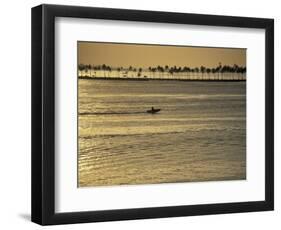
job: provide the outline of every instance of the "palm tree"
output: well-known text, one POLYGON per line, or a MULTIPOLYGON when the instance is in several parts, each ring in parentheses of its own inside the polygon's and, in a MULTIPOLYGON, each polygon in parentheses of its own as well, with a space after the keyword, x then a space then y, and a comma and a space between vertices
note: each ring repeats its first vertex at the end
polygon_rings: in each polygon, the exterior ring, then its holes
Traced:
POLYGON ((156 69, 158 72, 158 78, 162 77, 160 76, 161 70, 161 66, 158 65, 156 68, 156 69))
POLYGON ((129 74, 133 69, 132 65, 131 67, 130 65, 128 71, 128 75, 130 78, 130 74, 129 74))
POLYGON ((150 77, 151 79, 152 68, 150 65, 148 69, 150 73, 150 77))
MULTIPOLYGON (((173 78, 181 80, 246 80, 246 67, 239 66, 236 64, 222 66, 220 62, 217 67, 210 68, 203 66, 192 68, 186 66, 178 67, 175 64, 172 68, 167 65, 163 67, 159 65, 155 66, 156 67, 151 66, 144 70, 149 72, 149 75, 145 74, 144 78, 147 78, 147 76, 153 79, 173 79, 173 78)), ((137 68, 130 66, 126 69, 122 67, 115 67, 109 66, 105 64, 100 65, 88 64, 84 64, 80 63, 77 68, 78 68, 78 76, 94 78, 95 77, 112 78, 116 77, 121 78, 121 72, 125 75, 122 77, 140 78, 143 74, 143 70, 141 67, 137 68), (114 74, 111 72, 114 71, 114 74)))
POLYGON ((86 77, 90 77, 88 75, 89 70, 89 66, 87 65, 85 65, 85 73, 86 77))
POLYGON ((244 68, 242 68, 241 72, 242 72, 244 80, 246 80, 246 72, 247 70, 245 66, 244 68))
POLYGON ((142 68, 139 68, 138 72, 139 71, 138 73, 138 77, 140 77, 142 72, 142 68))
POLYGON ((155 69, 154 67, 152 68, 153 78, 155 78, 156 67, 155 69))
POLYGON ((166 78, 169 72, 169 67, 170 66, 166 65, 165 66, 166 78))
POLYGON ((226 71, 227 67, 225 65, 221 67, 220 72, 220 76, 221 80, 225 80, 224 75, 224 74, 226 71))
POLYGON ((159 78, 163 78, 164 68, 162 66, 158 65, 157 68, 158 73, 159 71, 159 78))
POLYGON ((216 79, 214 77, 216 70, 215 68, 211 68, 211 72, 212 76, 211 75, 212 80, 216 79))
POLYGON ((106 73, 105 72, 107 68, 105 64, 102 64, 101 69, 103 70, 104 74, 104 78, 106 78, 106 73))
POLYGON ((234 78, 235 80, 239 80, 239 66, 236 64, 235 63, 233 67, 234 75, 235 75, 234 78))
POLYGON ((174 73, 176 74, 173 76, 177 77, 177 67, 175 65, 173 68, 172 66, 173 72, 174 73))
POLYGON ((174 69, 173 67, 170 67, 169 72, 171 76, 171 79, 173 77, 174 69))
POLYGON ((161 69, 162 78, 164 78, 164 70, 165 72, 164 67, 161 66, 160 71, 161 69))
MULTIPOLYGON (((120 72, 123 73, 123 67, 120 67, 120 72)), ((124 75, 121 75, 122 78, 124 75)))
POLYGON ((188 74, 190 70, 190 68, 186 66, 183 67, 183 72, 187 74, 186 75, 185 79, 188 79, 188 74))
POLYGON ((78 76, 82 76, 82 72, 85 70, 85 66, 83 64, 79 64, 78 67, 78 72, 79 70, 78 75, 78 76))
POLYGON ((200 79, 198 78, 199 68, 197 67, 195 67, 194 71, 196 74, 196 79, 200 79))
POLYGON ((202 75, 201 76, 202 81, 203 80, 203 76, 205 72, 206 68, 207 67, 201 66, 200 69, 202 75))
POLYGON ((180 80, 182 76, 181 77, 182 69, 181 67, 178 67, 177 71, 179 76, 178 77, 180 80))
POLYGON ((219 64, 217 68, 216 69, 216 73, 218 73, 218 77, 217 75, 219 81, 221 78, 220 74, 221 72, 222 66, 220 61, 219 64))
POLYGON ((94 66, 89 64, 88 66, 89 66, 90 77, 92 77, 92 71, 94 66))
POLYGON ((208 76, 208 80, 210 80, 210 74, 211 70, 212 69, 208 68, 206 70, 208 76))
POLYGON ((109 78, 111 76, 111 72, 112 70, 110 66, 107 66, 108 76, 109 78))

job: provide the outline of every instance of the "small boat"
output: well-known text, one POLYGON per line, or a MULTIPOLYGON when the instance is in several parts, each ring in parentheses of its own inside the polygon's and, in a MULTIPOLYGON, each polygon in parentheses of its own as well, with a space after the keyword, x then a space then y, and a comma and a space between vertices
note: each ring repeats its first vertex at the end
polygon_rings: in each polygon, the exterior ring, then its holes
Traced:
POLYGON ((154 107, 153 107, 149 110, 147 110, 147 114, 148 113, 154 114, 159 112, 160 111, 162 110, 160 109, 154 109, 154 107))

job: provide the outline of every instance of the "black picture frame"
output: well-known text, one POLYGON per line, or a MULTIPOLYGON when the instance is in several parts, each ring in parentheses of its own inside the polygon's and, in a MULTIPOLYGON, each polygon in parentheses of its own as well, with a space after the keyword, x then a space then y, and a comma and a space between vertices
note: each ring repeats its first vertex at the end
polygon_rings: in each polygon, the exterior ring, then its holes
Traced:
POLYGON ((31 211, 33 222, 43 225, 63 224, 91 222, 125 220, 136 219, 187 216, 258 211, 274 210, 274 19, 269 19, 225 16, 147 11, 103 8, 51 5, 40 5, 32 8, 32 207, 31 211), (265 29, 265 111, 265 144, 265 200, 233 203, 226 203, 148 208, 79 212, 55 213, 55 73, 55 43, 55 17, 63 17, 117 20, 162 23, 185 24, 219 26, 265 29))

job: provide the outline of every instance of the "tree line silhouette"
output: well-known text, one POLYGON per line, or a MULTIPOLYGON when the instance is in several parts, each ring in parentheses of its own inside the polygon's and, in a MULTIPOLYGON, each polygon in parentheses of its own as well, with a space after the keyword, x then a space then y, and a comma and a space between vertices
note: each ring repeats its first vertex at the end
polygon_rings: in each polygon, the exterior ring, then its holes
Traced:
POLYGON ((115 67, 109 66, 105 64, 100 65, 80 64, 78 66, 78 76, 82 78, 96 78, 111 79, 115 78, 120 79, 164 79, 187 80, 246 80, 246 67, 242 67, 235 64, 232 66, 226 65, 222 65, 220 62, 217 67, 209 68, 204 66, 196 67, 191 68, 187 66, 182 67, 176 66, 167 66, 169 65, 161 66, 151 66, 147 68, 136 67, 130 66, 126 68, 124 67, 115 67))

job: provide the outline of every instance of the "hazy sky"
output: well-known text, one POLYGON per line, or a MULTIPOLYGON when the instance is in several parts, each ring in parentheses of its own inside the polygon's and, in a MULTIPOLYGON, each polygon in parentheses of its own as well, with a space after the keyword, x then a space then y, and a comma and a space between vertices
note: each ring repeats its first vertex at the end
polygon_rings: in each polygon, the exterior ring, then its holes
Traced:
POLYGON ((177 46, 149 45, 118 43, 85 42, 78 42, 78 63, 83 64, 87 64, 100 65, 104 64, 115 67, 119 66, 126 67, 130 66, 137 67, 141 67, 158 66, 156 65, 165 66, 165 65, 172 66, 178 66, 199 67, 202 65, 208 67, 213 67, 218 66, 219 61, 223 65, 232 65, 236 64, 240 66, 246 66, 246 49, 222 48, 211 48, 199 47, 177 46))

